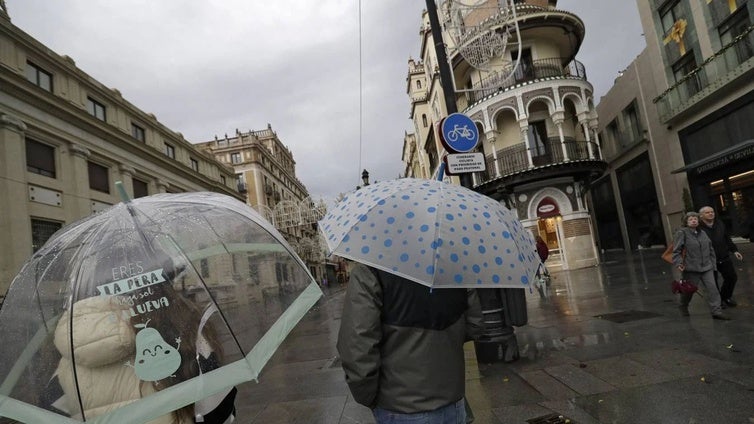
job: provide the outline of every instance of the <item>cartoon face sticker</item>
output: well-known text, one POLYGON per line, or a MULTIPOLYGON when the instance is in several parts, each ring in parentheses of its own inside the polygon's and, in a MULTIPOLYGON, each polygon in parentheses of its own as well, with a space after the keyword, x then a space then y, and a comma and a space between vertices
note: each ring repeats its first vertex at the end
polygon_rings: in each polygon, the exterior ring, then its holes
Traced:
POLYGON ((134 326, 141 329, 136 335, 136 356, 134 366, 135 372, 138 378, 144 381, 155 381, 163 379, 173 375, 180 366, 181 362, 180 354, 178 350, 181 342, 180 338, 175 339, 177 346, 173 347, 167 343, 155 328, 147 328, 148 322, 144 324, 137 324, 134 326))

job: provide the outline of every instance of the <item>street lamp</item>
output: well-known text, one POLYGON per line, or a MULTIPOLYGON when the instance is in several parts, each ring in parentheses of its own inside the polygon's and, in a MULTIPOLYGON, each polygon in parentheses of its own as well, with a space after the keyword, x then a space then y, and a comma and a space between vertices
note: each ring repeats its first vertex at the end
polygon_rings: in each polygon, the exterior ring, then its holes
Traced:
POLYGON ((365 169, 364 169, 361 175, 361 177, 364 186, 368 186, 369 184, 369 172, 365 169))

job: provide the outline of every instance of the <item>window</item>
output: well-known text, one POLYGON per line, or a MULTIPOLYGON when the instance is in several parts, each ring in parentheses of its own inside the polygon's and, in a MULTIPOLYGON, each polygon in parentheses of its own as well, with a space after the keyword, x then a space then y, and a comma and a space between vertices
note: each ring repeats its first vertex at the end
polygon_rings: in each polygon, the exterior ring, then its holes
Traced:
POLYGON ((136 124, 132 123, 131 127, 132 135, 133 138, 141 142, 145 142, 145 129, 136 124))
POLYGON ((422 114, 422 122, 424 127, 426 128, 428 125, 427 117, 426 114, 422 114))
POLYGON ((26 157, 27 171, 33 173, 53 178, 56 178, 55 155, 55 149, 52 147, 27 138, 26 141, 26 157))
POLYGON ((242 159, 241 158, 241 153, 237 152, 235 153, 231 153, 231 163, 236 164, 241 163, 242 159))
MULTIPOLYGON (((744 33, 750 25, 748 11, 745 7, 722 25, 719 28, 721 43, 724 46, 732 42, 738 36, 744 33)), ((745 61, 754 55, 753 37, 751 33, 736 43, 734 50, 739 64, 745 61)))
POLYGON ((106 167, 93 162, 88 162, 88 167, 89 183, 90 189, 106 193, 110 193, 109 182, 109 169, 106 167))
POLYGON ((199 163, 196 159, 192 158, 190 158, 190 165, 193 170, 197 172, 199 171, 199 163))
POLYGON ((31 221, 32 244, 33 252, 38 251, 48 240, 52 235, 62 227, 62 224, 59 222, 32 218, 31 221))
POLYGON ((422 87, 421 80, 416 80, 416 87, 417 89, 421 89, 422 87))
POLYGON ((606 126, 606 131, 609 136, 610 140, 614 146, 624 146, 620 136, 617 120, 613 120, 606 126))
POLYGON ((628 130, 631 141, 639 141, 642 136, 642 131, 640 122, 636 107, 636 103, 634 102, 629 105, 625 111, 625 115, 626 121, 625 123, 628 130))
POLYGON ((134 178, 132 180, 133 188, 133 192, 134 198, 144 197, 148 196, 148 183, 144 181, 134 178))
POLYGON ((170 144, 166 143, 164 144, 165 150, 165 155, 173 159, 175 159, 175 147, 170 144))
POLYGON ((529 147, 532 152, 532 156, 537 157, 548 155, 549 151, 547 141, 547 131, 545 121, 539 121, 535 122, 531 122, 528 127, 527 136, 529 140, 529 147))
POLYGON ((663 32, 663 37, 668 34, 671 29, 677 20, 683 19, 685 15, 684 15, 682 7, 681 2, 676 0, 677 1, 670 1, 668 2, 660 8, 659 12, 661 20, 663 32))
POLYGON ((288 268, 286 263, 276 262, 275 267, 276 275, 276 279, 278 283, 282 283, 288 281, 289 277, 288 272, 288 268))
MULTIPOLYGON (((684 82, 679 88, 684 100, 689 98, 701 90, 706 85, 703 70, 699 70, 684 81, 684 82)), ((672 68, 676 82, 680 81, 687 75, 698 68, 693 52, 689 52, 674 64, 672 68)))
POLYGON ((515 63, 519 59, 519 63, 514 74, 516 82, 527 81, 536 78, 532 54, 530 48, 524 48, 520 53, 520 60, 519 57, 519 51, 515 50, 511 52, 511 63, 515 63))
POLYGON ((221 175, 220 178, 221 183, 225 186, 227 186, 227 181, 226 177, 221 175))
POLYGON ((87 97, 87 110, 89 114, 102 121, 106 121, 106 109, 104 105, 95 100, 90 97, 87 97))
POLYGON ((38 66, 30 62, 27 62, 26 70, 26 74, 27 80, 45 90, 51 92, 52 90, 52 75, 38 66))

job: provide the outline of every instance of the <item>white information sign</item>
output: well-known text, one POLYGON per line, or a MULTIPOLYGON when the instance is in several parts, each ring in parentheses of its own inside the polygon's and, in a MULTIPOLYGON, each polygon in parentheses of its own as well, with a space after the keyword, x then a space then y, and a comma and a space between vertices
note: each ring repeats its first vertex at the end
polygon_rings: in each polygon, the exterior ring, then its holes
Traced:
POLYGON ((476 153, 464 153, 448 154, 447 157, 448 172, 452 174, 458 174, 463 173, 484 171, 486 169, 484 157, 483 153, 478 152, 476 153))

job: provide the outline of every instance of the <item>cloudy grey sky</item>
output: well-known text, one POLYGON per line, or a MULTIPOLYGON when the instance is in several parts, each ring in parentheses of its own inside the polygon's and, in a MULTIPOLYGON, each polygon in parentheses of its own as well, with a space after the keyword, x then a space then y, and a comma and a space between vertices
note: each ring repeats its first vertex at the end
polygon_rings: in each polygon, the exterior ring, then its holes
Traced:
MULTIPOLYGON (((412 129, 405 83, 408 57, 418 57, 421 16, 426 0, 360 0, 310 0, 227 0, 210 2, 205 0, 137 0, 105 1, 67 0, 52 3, 48 0, 5 0, 13 23, 60 55, 72 56, 79 68, 107 86, 119 89, 125 98, 144 111, 154 113, 161 122, 194 143, 236 132, 263 129, 270 123, 284 144, 290 148, 297 163, 297 175, 314 198, 332 198, 360 184, 360 170, 367 168, 374 182, 398 177, 402 169, 401 156, 404 131, 412 129), (361 56, 359 31, 361 25, 361 56)), ((586 24, 586 39, 577 57, 586 67, 588 78, 595 88, 595 100, 606 93, 620 70, 625 69, 645 46, 635 0, 559 0, 558 8, 576 13, 586 24)))

